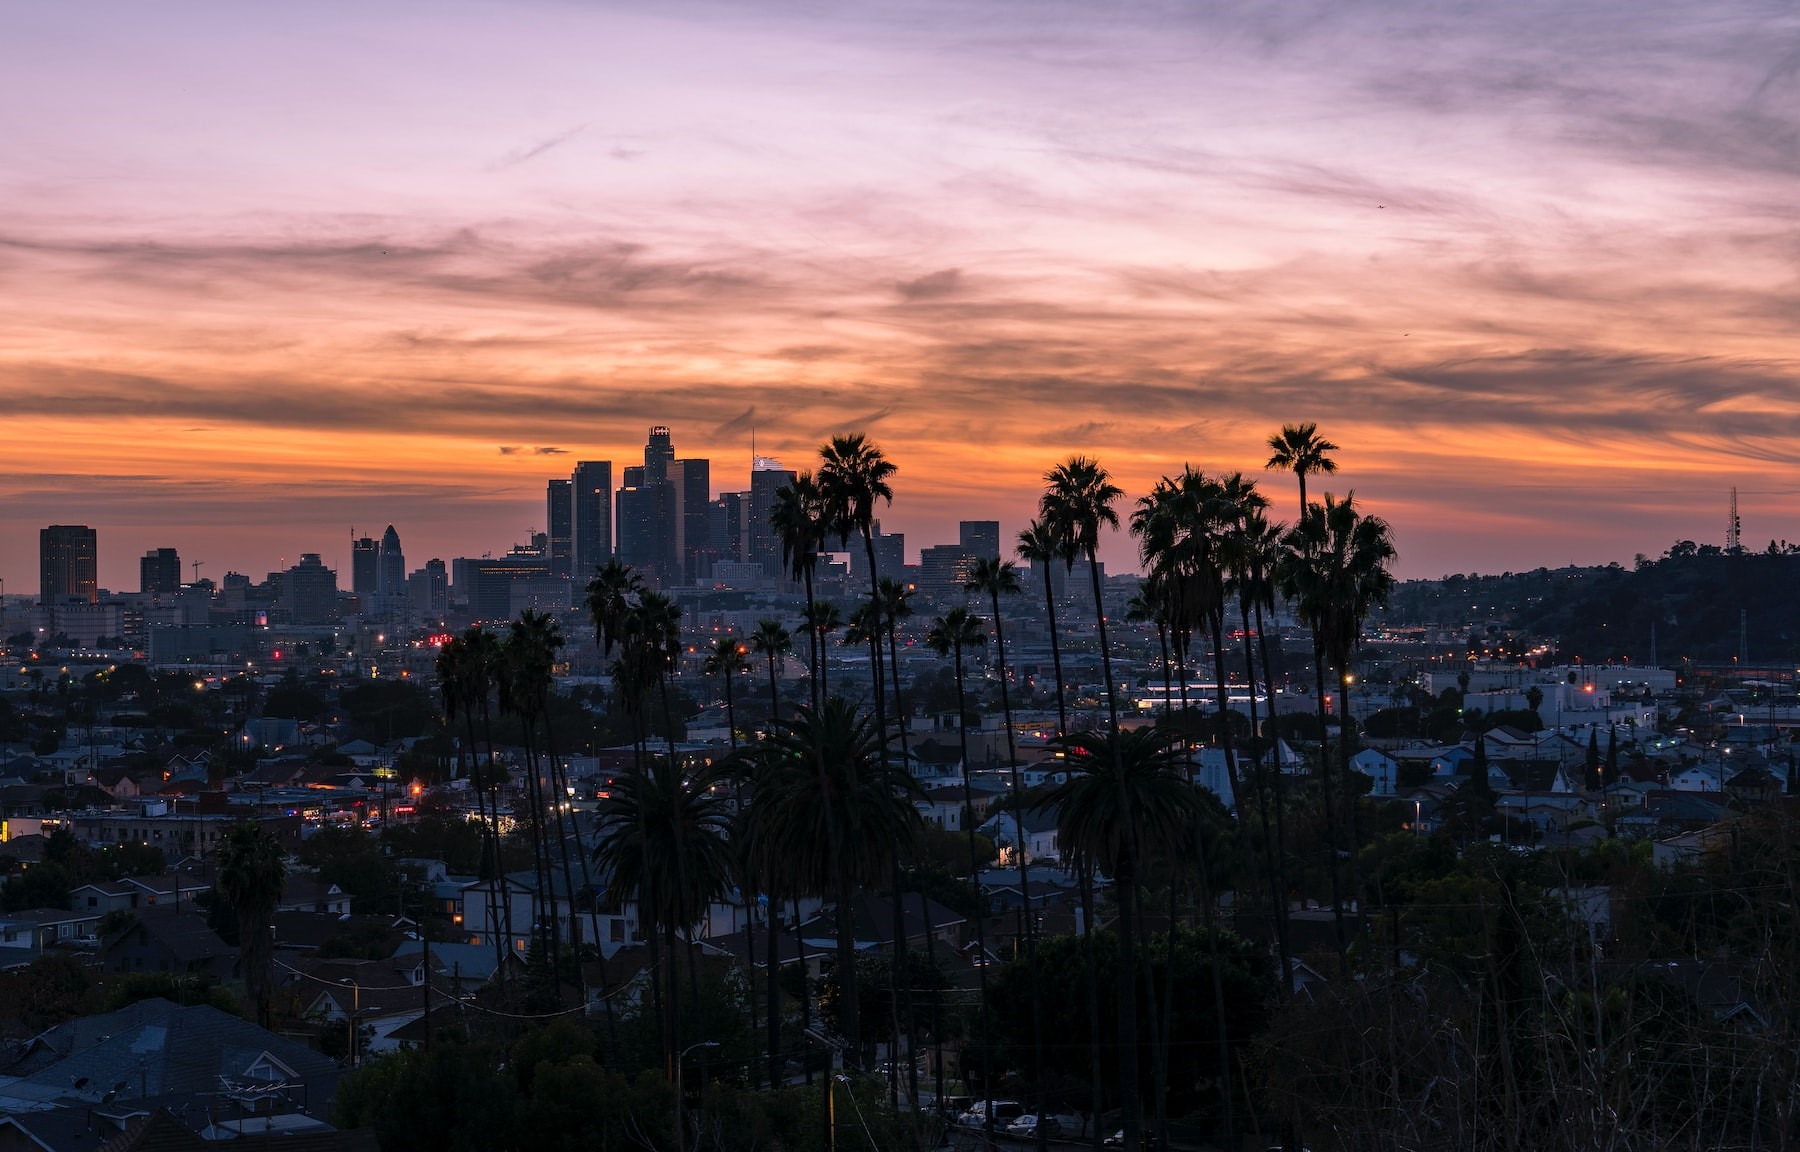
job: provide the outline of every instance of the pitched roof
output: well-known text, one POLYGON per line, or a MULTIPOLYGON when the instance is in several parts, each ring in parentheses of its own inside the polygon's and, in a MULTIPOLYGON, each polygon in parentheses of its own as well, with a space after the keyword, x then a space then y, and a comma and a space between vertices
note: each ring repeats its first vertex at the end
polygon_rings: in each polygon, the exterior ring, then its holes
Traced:
POLYGON ((217 1092, 220 1077, 243 1077, 258 1063, 273 1062, 292 1079, 305 1079, 323 1090, 313 1092, 315 1108, 334 1090, 339 1072, 334 1062, 307 1047, 207 1005, 179 1006, 163 1000, 152 1000, 83 1021, 84 1036, 100 1039, 16 1081, 0 1086, 0 1109, 17 1104, 40 1107, 53 1103, 92 1104, 113 1089, 119 1102, 186 1092, 217 1092))

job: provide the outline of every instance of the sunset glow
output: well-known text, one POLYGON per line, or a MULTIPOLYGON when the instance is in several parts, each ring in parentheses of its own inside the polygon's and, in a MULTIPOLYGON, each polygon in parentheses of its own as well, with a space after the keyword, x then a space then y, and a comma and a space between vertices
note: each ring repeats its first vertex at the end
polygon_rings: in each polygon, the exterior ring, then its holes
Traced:
MULTIPOLYGON (((682 454, 711 457, 714 488, 745 487, 751 447, 798 467, 831 431, 866 430, 901 467, 889 523, 916 545, 950 539, 971 508, 1020 528, 1046 467, 1075 450, 1099 457, 1133 496, 1180 466, 1261 472, 1265 437, 1284 421, 1313 420, 1343 448, 1334 480, 1394 524, 1403 576, 1632 559, 1683 538, 1722 543, 1728 487, 1739 486, 1746 546, 1800 537, 1795 334, 1800 13, 1752 4, 1516 4, 1444 14, 1428 3, 1240 5, 1208 10, 1070 3, 641 5, 514 0, 507 4, 9 5, 0 51, 0 393, 10 437, 0 477, 0 573, 10 594, 35 590, 37 528, 66 521, 99 528, 101 584, 132 588, 138 555, 154 545, 257 577, 306 550, 344 566, 349 529, 397 524, 415 558, 499 552, 543 524, 543 483, 581 459, 638 460, 648 425, 669 424, 682 454)), ((1292 517, 1292 477, 1269 476, 1277 513, 1292 517)))

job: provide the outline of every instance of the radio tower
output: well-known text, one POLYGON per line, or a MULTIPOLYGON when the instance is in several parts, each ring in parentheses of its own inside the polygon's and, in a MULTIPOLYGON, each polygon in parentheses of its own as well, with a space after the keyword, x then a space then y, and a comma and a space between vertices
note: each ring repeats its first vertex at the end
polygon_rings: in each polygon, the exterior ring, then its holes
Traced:
POLYGON ((1738 510, 1737 491, 1734 485, 1730 490, 1730 500, 1725 552, 1730 555, 1738 555, 1741 551, 1741 523, 1738 510))

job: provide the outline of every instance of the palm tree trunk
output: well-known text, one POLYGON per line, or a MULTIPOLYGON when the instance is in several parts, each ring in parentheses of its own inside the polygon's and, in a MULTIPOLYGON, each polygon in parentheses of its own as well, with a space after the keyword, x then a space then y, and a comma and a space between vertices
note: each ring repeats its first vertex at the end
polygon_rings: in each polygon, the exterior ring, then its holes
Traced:
POLYGON ((1223 635, 1223 604, 1222 599, 1208 612, 1208 623, 1212 641, 1216 683, 1215 690, 1218 711, 1219 743, 1224 756, 1228 780, 1232 791, 1234 809, 1238 803, 1240 795, 1240 783, 1229 719, 1230 712, 1223 635))
MULTIPOLYGON (((1020 800, 1021 784, 1007 677, 1006 653, 998 586, 991 590, 998 668, 1011 778, 1012 797, 1019 842, 1016 847, 1021 885, 1021 927, 1026 949, 1031 993, 1033 1051, 1033 1069, 1036 1115, 1045 1115, 1043 1015, 1035 936, 1035 924, 1031 902, 1023 808, 1020 800)), ((1037 1152, 1046 1152, 1048 1145, 1047 1126, 1039 1123, 1036 1134, 1037 1152)))
POLYGON ((776 672, 776 654, 772 649, 767 655, 771 704, 771 722, 779 722, 779 702, 776 672))
MULTIPOLYGON (((565 896, 569 909, 569 942, 574 951, 576 983, 581 1002, 585 1003, 585 984, 581 966, 581 947, 579 921, 568 843, 567 823, 564 819, 563 808, 569 790, 557 756, 547 696, 540 703, 544 722, 546 751, 549 761, 549 786, 553 795, 558 847, 563 871, 565 896)), ((560 1001, 561 974, 560 969, 556 975, 560 1001)), ((578 849, 581 845, 578 826, 576 830, 578 849)), ((577 853, 583 856, 585 868, 585 851, 577 853)))
MULTIPOLYGON (((1279 983, 1278 998, 1286 1001, 1291 983, 1287 976, 1290 955, 1285 910, 1286 896, 1270 826, 1270 810, 1271 802, 1262 755, 1258 755, 1252 770, 1256 774, 1258 806, 1264 849, 1265 865, 1271 900, 1271 914, 1274 918, 1282 977, 1279 983)), ((1251 628, 1247 603, 1240 599, 1240 621, 1244 634, 1244 654, 1246 675, 1249 690, 1252 739, 1257 738, 1258 716, 1255 698, 1257 682, 1251 639, 1251 628)), ((1265 661, 1264 677, 1269 686, 1271 718, 1273 713, 1273 688, 1265 661)), ((1280 768, 1278 754, 1274 770, 1279 776, 1280 768)))
MULTIPOLYGON (((1126 1147, 1139 1147, 1141 1126, 1135 984, 1135 950, 1132 936, 1134 924, 1130 909, 1136 898, 1131 888, 1135 881, 1135 864, 1122 861, 1119 870, 1133 874, 1131 884, 1115 875, 1120 913, 1120 1003, 1121 1053, 1120 1058, 1126 1147)), ((1123 777, 1116 685, 1113 676, 1102 593, 1095 548, 1086 548, 1107 692, 1110 724, 1110 742, 1115 778, 1123 777)))
POLYGON ((550 968, 553 991, 560 989, 560 936, 549 857, 548 834, 539 755, 534 734, 536 716, 521 713, 527 766, 527 793, 532 812, 530 826, 532 834, 538 920, 537 927, 543 935, 543 945, 550 968))
MULTIPOLYGON (((801 993, 800 998, 802 1035, 811 1030, 811 1000, 810 979, 807 964, 807 956, 799 898, 797 893, 793 900, 795 923, 794 929, 800 972, 801 993)), ((809 1087, 813 1085, 813 1075, 803 1039, 801 1055, 805 1084, 809 1087)))
POLYGON ((1329 743, 1326 737, 1326 723, 1327 717, 1324 687, 1324 671, 1325 659, 1320 639, 1314 631, 1314 657, 1320 744, 1319 774, 1320 788, 1326 811, 1328 863, 1332 894, 1335 935, 1341 976, 1348 976, 1347 937, 1343 919, 1343 904, 1337 843, 1338 830, 1330 768, 1329 743))
POLYGON ((985 924, 986 910, 981 887, 975 825, 969 801, 971 795, 962 648, 959 638, 954 650, 954 669, 957 687, 961 772, 964 789, 965 832, 970 854, 970 878, 976 893, 976 913, 977 969, 980 998, 978 1050, 982 1053, 981 1061, 984 1107, 984 1135, 987 1145, 993 1142, 993 1112, 991 1064, 991 1052, 989 1048, 987 954, 985 943, 985 924))
POLYGON ((1064 679, 1060 655, 1060 640, 1054 602, 1052 574, 1051 570, 1052 560, 1044 563, 1044 582, 1048 629, 1053 661, 1058 717, 1058 739, 1067 736, 1068 728, 1064 687, 1064 679))
POLYGON ((1292 992, 1290 927, 1285 826, 1285 771, 1280 759, 1280 741, 1274 701, 1274 669, 1270 657, 1261 601, 1255 605, 1255 624, 1264 672, 1264 681, 1269 691, 1271 776, 1275 826, 1275 859, 1279 891, 1276 909, 1278 939, 1283 955, 1281 994, 1286 999, 1292 992))
POLYGON ((1126 1149, 1141 1149, 1140 1082, 1136 992, 1137 963, 1135 946, 1136 918, 1134 914, 1136 877, 1135 865, 1128 859, 1120 859, 1114 866, 1115 901, 1118 910, 1119 942, 1117 986, 1120 1048, 1119 1057, 1122 1114, 1126 1149))
MULTIPOLYGON (((901 996, 906 1025, 908 1094, 916 1112, 919 1094, 917 1066, 918 1037, 917 1032, 917 1014, 910 966, 902 968, 901 996)), ((909 775, 911 771, 907 716, 901 692, 897 655, 897 625, 891 614, 888 618, 888 654, 895 708, 897 732, 903 765, 909 775)), ((905 932, 903 906, 903 877, 899 855, 896 854, 893 874, 896 932, 897 938, 905 932)), ((927 913, 923 921, 929 950, 931 937, 930 917, 927 913)))
POLYGON ((1236 1140, 1233 1111, 1233 1092, 1230 1071, 1229 1032, 1225 1008, 1218 930, 1215 921, 1216 896, 1210 878, 1210 865, 1206 854, 1203 850, 1199 855, 1199 866, 1205 915, 1205 929, 1207 933, 1215 1019, 1215 1040, 1221 1075, 1221 1107, 1227 1147, 1233 1145, 1236 1140))
POLYGON ((1350 708, 1351 674, 1349 670, 1350 655, 1346 652, 1339 664, 1340 773, 1339 780, 1344 792, 1343 797, 1350 854, 1352 892, 1356 901, 1359 933, 1367 943, 1369 922, 1365 911, 1367 904, 1360 854, 1361 839, 1359 833, 1356 798, 1352 788, 1350 744, 1354 723, 1350 708))
POLYGON ((1088 971, 1087 992, 1090 1041, 1091 1109, 1092 1119, 1090 1136, 1092 1147, 1098 1152, 1102 1148, 1104 1135, 1100 1126, 1100 1118, 1104 1111, 1104 1089, 1101 1047, 1101 1022, 1095 937, 1096 931, 1092 868, 1082 865, 1080 879, 1080 904, 1083 922, 1084 952, 1088 971))
MULTIPOLYGON (((487 782, 490 790, 489 805, 493 818, 491 841, 496 885, 498 889, 500 909, 503 919, 500 934, 504 942, 502 959, 513 951, 511 939, 513 922, 510 885, 506 877, 503 846, 499 829, 499 769, 495 757, 488 700, 484 690, 481 702, 484 737, 487 750, 487 782)), ((507 979, 503 972, 506 966, 503 962, 500 966, 502 983, 507 979)))
POLYGON ((502 941, 509 931, 510 925, 503 928, 499 925, 499 889, 502 880, 497 842, 497 812, 491 825, 483 797, 483 779, 485 775, 476 764, 475 758, 477 749, 472 709, 465 707, 464 716, 469 738, 471 757, 469 780, 475 795, 479 819, 482 827, 483 877, 489 884, 484 900, 489 928, 494 937, 497 979, 505 981, 505 948, 502 941))
POLYGON ((771 1090, 780 1090, 784 1081, 784 1065, 781 1049, 781 1025, 780 992, 778 978, 780 970, 779 949, 779 900, 772 880, 767 884, 768 910, 765 917, 766 1039, 768 1062, 768 1083, 771 1090))
POLYGON ((809 641, 809 699, 816 717, 823 699, 820 671, 820 656, 817 631, 814 625, 816 607, 812 566, 809 562, 803 570, 804 591, 806 604, 806 622, 809 641))

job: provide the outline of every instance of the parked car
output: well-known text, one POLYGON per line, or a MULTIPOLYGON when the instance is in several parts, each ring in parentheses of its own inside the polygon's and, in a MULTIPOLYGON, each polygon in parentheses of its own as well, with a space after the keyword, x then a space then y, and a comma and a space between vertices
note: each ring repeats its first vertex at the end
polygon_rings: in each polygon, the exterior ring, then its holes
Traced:
MULTIPOLYGON (((996 1131, 1003 1131, 1010 1122, 1025 1114, 1025 1107, 1017 1101, 1001 1100, 993 1100, 994 1127, 996 1131)), ((969 1129, 985 1129, 987 1101, 981 1100, 974 1103, 958 1117, 957 1124, 961 1127, 969 1129)))
POLYGON ((1071 1114, 1047 1114, 1041 1117, 1035 1114, 1024 1114, 1006 1126, 1005 1131, 1007 1135, 1021 1139, 1035 1139, 1041 1125, 1049 1138, 1081 1135, 1082 1123, 1079 1117, 1071 1114))
POLYGON ((1109 1136, 1105 1137, 1102 1143, 1104 1147, 1123 1147, 1125 1140, 1125 1131, 1121 1128, 1109 1136))

